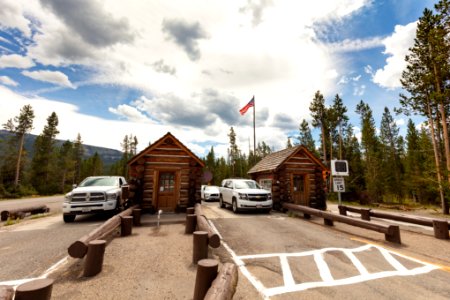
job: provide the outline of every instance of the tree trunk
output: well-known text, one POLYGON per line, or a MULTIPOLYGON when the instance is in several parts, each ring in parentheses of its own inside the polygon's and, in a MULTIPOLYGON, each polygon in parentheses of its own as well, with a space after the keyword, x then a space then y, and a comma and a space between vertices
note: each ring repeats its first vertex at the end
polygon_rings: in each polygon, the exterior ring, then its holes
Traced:
POLYGON ((14 187, 16 187, 18 186, 20 173, 21 160, 23 149, 24 139, 24 135, 23 133, 20 137, 20 142, 18 156, 17 160, 15 178, 14 183, 14 187))
POLYGON ((444 212, 445 204, 445 199, 442 184, 442 179, 440 163, 438 146, 437 146, 435 133, 434 126, 434 121, 433 121, 429 99, 427 99, 427 105, 429 124, 432 141, 434 153, 436 169, 437 174, 438 186, 443 212, 444 212))
POLYGON ((322 143, 323 159, 325 164, 327 164, 327 159, 326 148, 326 144, 325 129, 323 124, 321 124, 322 138, 322 143))

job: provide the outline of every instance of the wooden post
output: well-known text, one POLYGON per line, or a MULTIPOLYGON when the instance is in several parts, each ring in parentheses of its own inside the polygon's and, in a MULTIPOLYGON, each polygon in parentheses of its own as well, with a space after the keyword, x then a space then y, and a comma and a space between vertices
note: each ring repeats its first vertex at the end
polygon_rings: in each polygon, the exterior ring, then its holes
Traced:
POLYGON ((192 234, 195 230, 197 223, 196 225, 196 220, 197 218, 195 214, 187 214, 186 216, 185 233, 188 234, 192 234))
POLYGON ((133 220, 133 216, 121 216, 121 236, 127 236, 132 234, 132 228, 133 220))
POLYGON ((141 226, 141 214, 142 210, 140 209, 133 209, 132 213, 133 219, 133 225, 136 226, 141 226))
POLYGON ((53 279, 45 278, 41 279, 36 279, 20 285, 17 287, 14 300, 47 300, 51 299, 52 289, 53 283, 54 283, 53 279))
POLYGON ((199 260, 204 259, 208 257, 208 233, 204 231, 195 231, 193 234, 193 263, 196 264, 199 260))
POLYGON ((347 210, 345 206, 339 205, 338 204, 339 213, 340 215, 347 216, 347 210))
POLYGON ((193 300, 203 300, 207 292, 217 275, 218 266, 218 262, 213 259, 203 259, 198 262, 195 284, 193 300))
POLYGON ((87 277, 91 277, 96 275, 101 272, 102 268, 104 255, 106 246, 106 240, 95 240, 88 243, 88 251, 85 260, 84 268, 84 272, 83 276, 87 277))
POLYGON ((304 213, 303 216, 304 219, 311 219, 311 215, 306 213, 304 213))
POLYGON ((216 279, 212 283, 212 284, 204 298, 206 300, 231 300, 235 293, 238 280, 238 272, 236 264, 232 263, 226 263, 221 267, 216 279))
POLYGON ((436 238, 441 239, 449 239, 449 223, 445 220, 433 220, 433 224, 434 234, 436 238))
POLYGON ((212 229, 204 215, 199 215, 197 214, 196 218, 197 218, 196 222, 197 222, 198 229, 201 231, 206 231, 208 234, 208 241, 210 246, 214 248, 218 248, 219 247, 221 243, 219 235, 212 229))
POLYGON ((335 225, 334 224, 333 220, 331 219, 324 218, 324 225, 331 226, 335 225))
POLYGON ((401 244, 400 230, 398 225, 389 225, 388 228, 388 233, 385 234, 385 240, 389 241, 390 242, 401 244))
POLYGON ((4 285, 0 285, 0 300, 12 300, 14 295, 14 291, 13 287, 4 285))
POLYGON ((194 207, 190 207, 186 209, 186 214, 195 214, 195 208, 194 207))
POLYGON ((363 220, 370 221, 370 211, 372 210, 368 209, 361 209, 361 219, 363 220))

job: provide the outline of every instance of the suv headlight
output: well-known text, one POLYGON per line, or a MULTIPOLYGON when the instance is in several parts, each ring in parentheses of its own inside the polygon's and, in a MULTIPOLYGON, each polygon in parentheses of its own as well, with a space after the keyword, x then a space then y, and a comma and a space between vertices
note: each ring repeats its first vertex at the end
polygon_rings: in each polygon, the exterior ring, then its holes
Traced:
POLYGON ((270 193, 267 195, 267 199, 270 200, 272 199, 272 195, 270 193))
POLYGON ((117 193, 107 193, 106 196, 106 200, 108 201, 112 200, 116 200, 117 198, 117 193))
POLYGON ((241 199, 248 200, 248 195, 244 193, 239 193, 239 198, 241 199))
POLYGON ((71 202, 72 196, 72 194, 70 193, 68 193, 65 195, 64 202, 71 202))

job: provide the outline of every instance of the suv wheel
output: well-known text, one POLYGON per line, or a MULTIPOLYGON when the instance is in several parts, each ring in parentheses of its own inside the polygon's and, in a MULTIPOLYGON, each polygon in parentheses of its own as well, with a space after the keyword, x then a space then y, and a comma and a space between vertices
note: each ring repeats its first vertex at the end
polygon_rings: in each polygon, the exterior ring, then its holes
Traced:
POLYGON ((232 209, 235 214, 239 212, 239 209, 238 208, 236 199, 233 199, 232 204, 232 209))
POLYGON ((225 208, 225 205, 223 201, 223 197, 221 195, 219 201, 220 208, 225 208))
POLYGON ((68 214, 64 214, 63 217, 63 219, 65 223, 69 223, 74 222, 74 221, 76 217, 76 215, 68 214))

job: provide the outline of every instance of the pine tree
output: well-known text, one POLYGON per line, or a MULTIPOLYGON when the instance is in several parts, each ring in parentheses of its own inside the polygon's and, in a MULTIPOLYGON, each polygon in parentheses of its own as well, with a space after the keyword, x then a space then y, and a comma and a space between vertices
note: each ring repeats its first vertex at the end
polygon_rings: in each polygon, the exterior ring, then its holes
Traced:
POLYGON ((299 127, 299 136, 298 138, 300 142, 300 144, 304 145, 306 148, 315 154, 317 154, 317 150, 316 149, 314 140, 312 136, 311 130, 308 123, 305 119, 303 119, 299 127))
POLYGON ((366 185, 369 195, 372 200, 381 201, 383 200, 383 188, 380 180, 382 175, 381 164, 381 160, 380 143, 377 136, 371 109, 368 104, 365 103, 361 100, 357 106, 356 111, 360 116, 361 120, 361 143, 364 150, 365 172, 364 171, 366 185))
POLYGON ((25 135, 30 132, 33 128, 33 121, 35 116, 33 109, 30 105, 26 105, 22 107, 19 116, 14 117, 14 121, 10 119, 2 126, 7 130, 15 134, 18 140, 18 152, 16 160, 15 158, 16 164, 14 182, 15 189, 19 184, 20 174, 22 166, 22 160, 24 152, 24 143, 25 135))
POLYGON ((75 162, 73 158, 73 152, 74 150, 73 143, 69 141, 65 141, 62 145, 59 150, 58 157, 58 166, 59 176, 56 178, 60 178, 61 182, 60 190, 61 194, 66 192, 66 184, 69 183, 69 184, 73 182, 73 178, 75 169, 75 162))
POLYGON ((343 160, 342 151, 343 153, 342 128, 347 126, 349 118, 346 114, 347 110, 342 100, 337 93, 334 99, 332 107, 329 109, 330 127, 331 136, 332 138, 331 143, 336 143, 338 146, 338 158, 343 160))
POLYGON ((81 171, 84 153, 84 148, 83 143, 81 137, 82 136, 78 133, 76 141, 74 142, 73 149, 73 159, 75 163, 74 170, 75 168, 74 172, 73 184, 77 184, 81 182, 82 178, 81 171))
POLYGON ((312 126, 316 128, 320 128, 321 132, 322 151, 323 160, 326 164, 328 162, 327 157, 327 151, 326 142, 329 135, 327 115, 327 109, 325 105, 325 100, 322 94, 318 91, 317 91, 311 103, 309 108, 311 113, 312 119, 312 126))
POLYGON ((59 132, 57 128, 58 124, 58 117, 54 111, 47 119, 47 123, 44 128, 42 133, 37 137, 34 146, 34 155, 32 161, 32 171, 33 175, 32 177, 33 185, 38 192, 43 194, 55 193, 59 186, 52 175, 55 173, 56 160, 55 145, 55 140, 56 136, 59 132))

